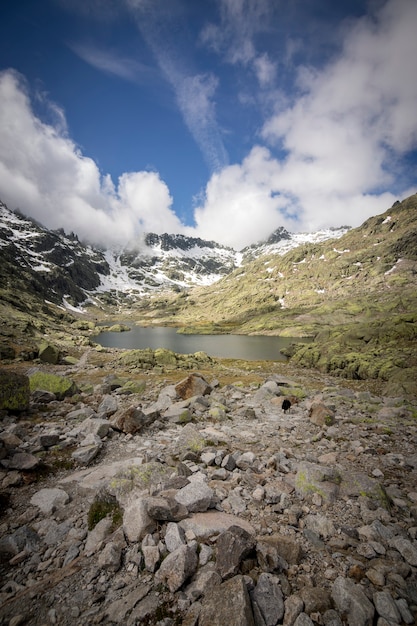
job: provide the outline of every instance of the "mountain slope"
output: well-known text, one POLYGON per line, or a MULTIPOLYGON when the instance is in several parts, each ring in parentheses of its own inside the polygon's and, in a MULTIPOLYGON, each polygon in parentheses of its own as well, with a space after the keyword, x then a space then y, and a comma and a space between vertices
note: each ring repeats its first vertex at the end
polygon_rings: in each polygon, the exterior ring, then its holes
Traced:
POLYGON ((264 255, 242 266, 206 290, 198 289, 166 302, 158 309, 158 302, 151 303, 151 309, 143 310, 140 316, 162 323, 174 323, 183 327, 183 332, 238 332, 313 337, 314 343, 294 348, 293 361, 303 365, 311 366, 352 378, 379 377, 412 388, 417 378, 417 209, 417 195, 396 204, 383 214, 369 219, 361 227, 347 231, 340 239, 298 246, 283 255, 264 255))

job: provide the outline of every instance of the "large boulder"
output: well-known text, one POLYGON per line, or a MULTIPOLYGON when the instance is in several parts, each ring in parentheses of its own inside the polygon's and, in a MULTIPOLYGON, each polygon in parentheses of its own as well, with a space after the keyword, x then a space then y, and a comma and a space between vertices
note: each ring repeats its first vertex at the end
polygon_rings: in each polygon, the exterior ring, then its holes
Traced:
POLYGON ((208 383, 202 376, 198 374, 192 373, 186 378, 179 382, 175 387, 178 396, 184 400, 185 400, 194 396, 202 396, 210 394, 212 390, 211 386, 208 383))
POLYGON ((202 608, 199 619, 199 626, 242 626, 254 626, 254 620, 248 591, 244 580, 242 576, 236 576, 219 585, 214 585, 205 596, 202 603, 202 608))
POLYGON ((25 375, 18 373, 4 370, 0 370, 0 410, 23 411, 27 409, 29 405, 30 391, 29 378, 25 375))
POLYGON ((60 357, 60 353, 58 348, 52 344, 45 341, 40 344, 38 353, 39 359, 43 362, 53 364, 57 364, 60 357))
POLYGON ((77 387, 74 381, 66 377, 39 371, 37 371, 29 376, 30 389, 31 393, 37 390, 42 390, 54 393, 57 399, 61 401, 64 397, 71 396, 77 392, 77 387))

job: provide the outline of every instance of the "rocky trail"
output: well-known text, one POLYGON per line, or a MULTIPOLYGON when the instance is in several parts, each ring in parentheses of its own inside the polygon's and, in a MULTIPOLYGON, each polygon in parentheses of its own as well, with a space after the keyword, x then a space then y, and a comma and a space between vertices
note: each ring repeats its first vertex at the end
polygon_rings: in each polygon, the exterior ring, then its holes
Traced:
POLYGON ((1 372, 3 391, 0 418, 0 625, 99 624, 213 626, 342 626, 389 626, 417 623, 417 400, 379 396, 373 391, 355 389, 339 379, 323 378, 316 386, 300 370, 272 370, 258 382, 251 382, 244 371, 231 383, 218 370, 213 377, 193 366, 192 372, 160 368, 158 380, 143 367, 129 372, 99 367, 90 361, 91 350, 75 365, 44 365, 14 376, 6 367, 1 372), (48 375, 60 377, 56 393, 47 389, 48 375), (26 404, 17 411, 12 398, 27 394, 26 404), (282 410, 283 398, 290 399, 290 410, 282 410))

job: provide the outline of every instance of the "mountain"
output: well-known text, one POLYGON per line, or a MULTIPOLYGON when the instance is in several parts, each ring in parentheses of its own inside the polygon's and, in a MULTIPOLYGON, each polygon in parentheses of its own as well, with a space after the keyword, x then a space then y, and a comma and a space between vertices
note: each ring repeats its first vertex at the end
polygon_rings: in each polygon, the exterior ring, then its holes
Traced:
MULTIPOLYGON (((35 222, 0 205, 0 313, 3 320, 0 330, 0 356, 16 339, 19 331, 31 336, 43 335, 53 321, 74 324, 67 312, 82 303, 135 322, 177 326, 181 332, 263 334, 305 337, 309 340, 289 350, 292 362, 349 378, 383 379, 395 392, 417 388, 417 194, 352 229, 347 227, 310 234, 291 234, 280 228, 265 241, 256 243, 239 252, 207 241, 182 235, 147 234, 135 249, 98 250, 81 243, 75 235, 49 231, 35 222)), ((87 322, 78 321, 74 329, 88 328, 87 322)), ((73 341, 88 341, 87 337, 79 337, 73 341)))
POLYGON ((101 250, 81 243, 74 234, 67 235, 62 230, 51 231, 19 213, 9 211, 5 205, 0 202, 0 257, 2 262, 0 272, 5 285, 19 283, 34 294, 68 307, 76 306, 91 298, 110 304, 126 300, 133 301, 147 294, 163 291, 181 291, 197 285, 204 286, 210 285, 227 275, 247 261, 270 252, 281 254, 308 241, 316 241, 339 236, 345 231, 321 231, 315 234, 293 235, 280 228, 265 242, 260 242, 240 252, 213 242, 177 234, 147 234, 134 248, 101 250))

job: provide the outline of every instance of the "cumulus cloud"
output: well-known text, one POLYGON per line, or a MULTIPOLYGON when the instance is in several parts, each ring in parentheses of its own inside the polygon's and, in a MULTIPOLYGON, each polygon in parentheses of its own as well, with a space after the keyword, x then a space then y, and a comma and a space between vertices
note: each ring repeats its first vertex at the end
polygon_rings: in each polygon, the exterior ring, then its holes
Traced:
POLYGON ((109 176, 102 176, 95 162, 82 154, 78 147, 57 127, 44 123, 34 115, 25 83, 20 75, 11 70, 0 73, 0 100, 2 107, 0 125, 0 197, 11 208, 19 207, 49 228, 63 227, 67 232, 75 232, 83 239, 96 244, 113 245, 122 245, 146 232, 182 232, 183 226, 171 208, 172 200, 168 189, 157 173, 144 171, 122 174, 116 187, 109 176))
POLYGON ((261 137, 271 145, 269 150, 254 147, 242 164, 227 168, 208 183, 204 202, 196 210, 197 228, 203 232, 209 230, 212 238, 229 243, 235 240, 241 246, 260 238, 281 224, 292 230, 309 230, 348 223, 356 227, 370 216, 386 209, 398 198, 416 191, 406 176, 401 181, 402 157, 417 146, 417 117, 415 105, 417 101, 417 39, 413 34, 417 18, 417 4, 412 0, 388 0, 376 14, 360 19, 347 30, 340 54, 320 70, 304 67, 298 72, 298 92, 291 105, 282 107, 264 125, 261 137))

